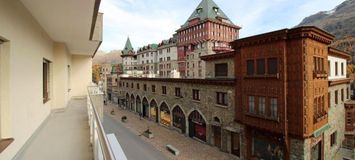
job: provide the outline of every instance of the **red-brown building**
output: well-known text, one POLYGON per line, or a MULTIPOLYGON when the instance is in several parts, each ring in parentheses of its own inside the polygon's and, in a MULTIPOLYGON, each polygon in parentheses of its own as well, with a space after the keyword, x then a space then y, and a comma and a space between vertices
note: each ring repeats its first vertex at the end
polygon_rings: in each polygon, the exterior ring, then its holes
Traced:
POLYGON ((217 5, 213 0, 202 0, 202 1, 188 19, 186 23, 181 26, 181 28, 176 31, 178 37, 177 41, 178 51, 178 59, 179 67, 178 69, 182 77, 195 78, 204 78, 205 74, 205 63, 201 61, 199 57, 204 55, 213 54, 226 51, 230 51, 231 49, 229 42, 239 38, 239 33, 240 27, 236 26, 225 14, 217 5))
POLYGON ((247 141, 247 159, 256 158, 264 158, 271 156, 275 159, 296 159, 289 157, 296 156, 300 156, 300 159, 317 158, 324 159, 322 147, 324 142, 324 132, 328 127, 328 65, 327 61, 328 55, 328 46, 335 37, 315 27, 301 27, 293 29, 286 29, 232 41, 232 46, 236 53, 235 60, 235 69, 237 82, 236 91, 236 121, 245 124, 246 129, 245 133, 247 141), (315 147, 311 154, 306 148, 311 148, 315 147))

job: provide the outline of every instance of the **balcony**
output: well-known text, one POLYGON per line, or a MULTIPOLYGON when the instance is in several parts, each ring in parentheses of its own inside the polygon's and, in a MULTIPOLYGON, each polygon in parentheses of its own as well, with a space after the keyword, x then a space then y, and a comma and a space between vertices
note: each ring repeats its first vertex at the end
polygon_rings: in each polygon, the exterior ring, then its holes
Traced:
POLYGON ((23 151, 19 153, 16 159, 36 160, 43 159, 59 160, 66 159, 84 159, 105 160, 126 159, 124 154, 118 143, 116 139, 111 136, 106 135, 101 122, 103 117, 103 95, 101 90, 96 86, 88 86, 88 94, 87 98, 77 99, 72 99, 65 110, 53 113, 49 117, 42 125, 39 129, 26 144, 23 151))

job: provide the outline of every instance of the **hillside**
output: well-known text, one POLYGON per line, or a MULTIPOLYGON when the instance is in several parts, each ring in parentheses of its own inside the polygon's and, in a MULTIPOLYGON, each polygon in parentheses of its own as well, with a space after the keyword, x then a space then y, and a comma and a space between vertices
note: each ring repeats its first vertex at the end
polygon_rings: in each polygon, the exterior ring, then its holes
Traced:
POLYGON ((332 45, 332 46, 342 50, 345 50, 355 56, 355 0, 347 0, 342 3, 330 11, 323 11, 305 18, 298 26, 316 26, 329 32, 336 36, 336 41, 332 45))
POLYGON ((114 50, 107 53, 105 52, 98 52, 96 55, 93 59, 93 64, 117 64, 122 63, 121 52, 120 50, 114 50))

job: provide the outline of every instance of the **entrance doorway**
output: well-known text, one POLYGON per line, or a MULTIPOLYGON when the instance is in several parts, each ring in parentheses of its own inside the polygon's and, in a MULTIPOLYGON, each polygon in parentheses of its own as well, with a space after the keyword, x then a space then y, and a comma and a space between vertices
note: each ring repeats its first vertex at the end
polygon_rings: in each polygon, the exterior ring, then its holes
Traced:
POLYGON ((181 130, 181 133, 185 133, 186 127, 185 116, 181 108, 179 107, 181 106, 176 106, 173 110, 172 112, 173 116, 173 126, 181 130))
POLYGON ((146 98, 143 98, 143 108, 142 106, 143 110, 143 114, 142 112, 143 116, 144 117, 148 118, 149 114, 148 116, 149 110, 149 104, 146 98))
POLYGON ((219 126, 212 126, 214 137, 214 145, 219 148, 221 148, 221 127, 219 126))
POLYGON ((202 141, 206 142, 206 123, 202 116, 199 112, 195 110, 190 114, 188 118, 189 118, 189 136, 193 138, 196 138, 202 141))

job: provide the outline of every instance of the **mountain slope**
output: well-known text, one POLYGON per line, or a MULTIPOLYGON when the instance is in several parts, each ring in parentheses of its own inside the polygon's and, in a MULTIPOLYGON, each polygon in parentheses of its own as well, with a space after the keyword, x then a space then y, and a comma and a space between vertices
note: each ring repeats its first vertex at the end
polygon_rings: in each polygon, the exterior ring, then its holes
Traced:
POLYGON ((339 49, 344 50, 355 55, 355 0, 346 0, 331 11, 323 11, 305 18, 298 26, 316 26, 329 32, 336 36, 336 41, 331 45, 339 49))
POLYGON ((93 59, 93 64, 118 64, 122 63, 121 52, 120 50, 114 50, 107 53, 101 52, 96 55, 95 56, 93 59))

